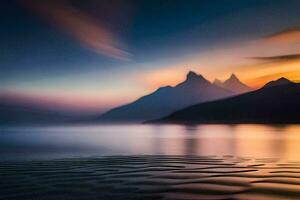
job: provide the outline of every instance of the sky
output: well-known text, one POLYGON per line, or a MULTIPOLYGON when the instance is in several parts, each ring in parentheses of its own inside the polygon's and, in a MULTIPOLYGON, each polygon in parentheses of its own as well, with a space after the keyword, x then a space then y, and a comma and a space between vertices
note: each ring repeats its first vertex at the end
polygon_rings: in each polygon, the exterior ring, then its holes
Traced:
POLYGON ((127 103, 162 86, 175 85, 184 80, 187 72, 193 70, 212 81, 216 78, 224 80, 233 72, 244 82, 254 88, 258 88, 267 82, 283 76, 300 83, 300 1, 296 0, 178 0, 73 0, 2 0, 0 8, 0 96, 17 100, 24 100, 45 105, 77 110, 83 112, 103 112, 113 107, 127 103))

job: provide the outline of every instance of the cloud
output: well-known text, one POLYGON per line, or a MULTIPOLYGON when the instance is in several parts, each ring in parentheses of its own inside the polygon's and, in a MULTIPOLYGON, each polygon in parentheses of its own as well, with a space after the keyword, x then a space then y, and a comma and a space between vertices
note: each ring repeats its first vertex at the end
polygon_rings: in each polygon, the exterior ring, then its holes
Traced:
POLYGON ((57 0, 47 1, 30 0, 28 1, 22 1, 23 5, 25 5, 33 11, 48 20, 52 24, 59 28, 63 31, 67 33, 77 40, 81 45, 99 54, 117 59, 126 60, 130 60, 130 53, 122 49, 120 40, 108 28, 101 24, 89 15, 81 10, 73 6, 70 1, 57 0))
POLYGON ((276 33, 268 36, 264 38, 263 37, 263 41, 269 43, 286 43, 290 44, 293 43, 300 43, 300 27, 295 27, 293 28, 287 29, 276 33))
POLYGON ((282 62, 299 61, 300 59, 300 54, 289 54, 287 55, 272 56, 266 57, 252 57, 252 59, 253 59, 270 62, 282 62))

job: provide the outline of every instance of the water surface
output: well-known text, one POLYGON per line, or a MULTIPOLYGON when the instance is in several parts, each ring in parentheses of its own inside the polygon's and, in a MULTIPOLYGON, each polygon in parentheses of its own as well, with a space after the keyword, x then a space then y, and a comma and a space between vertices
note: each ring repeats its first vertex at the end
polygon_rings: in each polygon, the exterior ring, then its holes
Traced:
POLYGON ((85 126, 62 126, 28 127, 0 127, 0 159, 45 159, 79 157, 97 157, 113 155, 186 155, 209 156, 227 156, 261 158, 278 158, 291 161, 300 161, 300 125, 222 125, 203 125, 193 126, 171 125, 89 125, 85 126))
POLYGON ((227 200, 231 199, 242 200, 275 200, 295 200, 300 198, 300 142, 300 125, 275 126, 263 125, 208 125, 190 126, 168 125, 101 125, 93 126, 3 127, 1 128, 0 141, 0 199, 11 200, 23 200, 42 199, 47 200, 86 199, 117 200, 121 199, 132 200, 197 200, 202 199, 227 200))

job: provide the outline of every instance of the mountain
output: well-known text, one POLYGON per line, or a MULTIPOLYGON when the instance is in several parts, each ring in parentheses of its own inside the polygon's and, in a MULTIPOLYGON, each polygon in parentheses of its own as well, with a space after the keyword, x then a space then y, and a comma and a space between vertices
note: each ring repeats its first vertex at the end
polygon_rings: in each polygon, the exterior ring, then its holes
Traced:
POLYGON ((159 123, 300 123, 300 84, 294 83, 286 79, 282 78, 275 81, 270 82, 260 89, 255 91, 224 99, 195 105, 178 111, 171 114, 170 115, 159 120, 153 121, 159 123))
POLYGON ((264 87, 270 87, 277 86, 281 85, 292 84, 293 82, 283 77, 279 79, 278 80, 269 82, 267 84, 266 83, 264 87))
POLYGON ((228 79, 223 82, 217 79, 214 79, 216 80, 212 83, 220 87, 224 88, 233 92, 237 94, 239 94, 251 91, 252 89, 245 84, 240 81, 235 74, 232 74, 228 79))
POLYGON ((186 80, 179 84, 174 87, 168 86, 160 88, 148 95, 142 97, 131 103, 113 109, 105 113, 95 120, 102 121, 142 121, 154 119, 167 115, 177 110, 194 104, 223 98, 228 97, 234 95, 234 92, 228 90, 215 85, 211 83, 202 76, 191 71, 186 75, 186 80))

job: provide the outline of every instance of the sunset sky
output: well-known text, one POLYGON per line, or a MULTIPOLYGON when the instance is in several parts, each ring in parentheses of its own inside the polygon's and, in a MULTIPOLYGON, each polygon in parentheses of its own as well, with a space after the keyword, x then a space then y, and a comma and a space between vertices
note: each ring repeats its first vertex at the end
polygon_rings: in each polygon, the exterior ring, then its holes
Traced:
POLYGON ((46 105, 53 105, 85 111, 102 112, 117 105, 127 103, 162 86, 173 85, 184 80, 186 73, 191 69, 212 81, 216 78, 223 80, 234 73, 244 82, 255 89, 269 81, 283 76, 300 83, 300 0, 190 0, 186 1, 168 0, 161 1, 155 0, 53 0, 41 1, 37 0, 1 1, 0 10, 0 96, 17 100, 30 101, 46 105))

